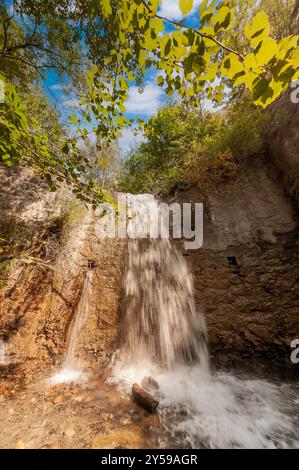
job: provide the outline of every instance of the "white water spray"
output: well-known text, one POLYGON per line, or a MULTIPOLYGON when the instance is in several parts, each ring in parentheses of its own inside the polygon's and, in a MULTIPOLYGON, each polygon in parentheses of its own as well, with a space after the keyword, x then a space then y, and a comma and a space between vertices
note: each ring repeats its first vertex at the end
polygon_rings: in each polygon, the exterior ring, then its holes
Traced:
POLYGON ((77 361, 76 355, 80 338, 80 334, 86 322, 88 314, 89 308, 90 295, 92 287, 93 271, 91 270, 87 272, 80 300, 74 317, 70 326, 68 346, 65 360, 62 369, 48 380, 51 385, 62 383, 85 381, 87 378, 77 361))
POLYGON ((123 351, 127 356, 126 360, 130 362, 138 359, 152 361, 159 364, 165 369, 170 369, 180 364, 195 364, 200 363, 202 368, 208 372, 208 355, 206 345, 207 332, 203 315, 196 311, 193 292, 193 281, 185 260, 176 248, 172 246, 169 239, 140 239, 136 238, 140 232, 148 237, 150 229, 146 212, 147 206, 152 200, 153 196, 131 196, 130 204, 132 213, 132 217, 129 223, 128 232, 131 239, 128 243, 128 255, 127 268, 124 280, 125 313, 122 332, 123 336, 123 351))
MULTIPOLYGON (((129 393, 134 382, 141 382, 144 376, 154 376, 160 386, 158 397, 160 401, 159 412, 161 423, 179 446, 198 448, 257 448, 298 447, 299 443, 296 432, 298 409, 295 392, 292 387, 276 385, 260 380, 243 380, 234 376, 221 373, 209 374, 205 321, 202 314, 196 311, 193 295, 193 282, 185 260, 177 249, 167 240, 142 240, 134 239, 129 241, 127 269, 124 279, 124 309, 122 346, 112 372, 111 380, 129 393)), ((131 196, 133 216, 130 222, 130 232, 133 239, 136 232, 146 232, 146 227, 142 226, 148 219, 145 215, 147 204, 152 201, 152 196, 131 196)))

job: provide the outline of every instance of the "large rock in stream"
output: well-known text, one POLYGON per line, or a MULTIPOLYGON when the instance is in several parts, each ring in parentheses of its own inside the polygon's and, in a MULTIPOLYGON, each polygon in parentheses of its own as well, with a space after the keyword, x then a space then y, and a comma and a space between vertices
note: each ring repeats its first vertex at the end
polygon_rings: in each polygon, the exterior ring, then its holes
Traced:
POLYGON ((146 391, 136 383, 134 383, 132 387, 132 394, 133 400, 147 411, 151 413, 155 412, 159 404, 159 401, 154 398, 151 394, 146 391))

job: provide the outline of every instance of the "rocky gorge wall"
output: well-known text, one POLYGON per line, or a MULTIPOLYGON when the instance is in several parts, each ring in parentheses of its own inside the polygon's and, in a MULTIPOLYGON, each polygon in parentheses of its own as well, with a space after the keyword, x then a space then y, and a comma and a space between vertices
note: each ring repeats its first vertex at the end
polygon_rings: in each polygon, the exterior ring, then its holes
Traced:
POLYGON ((54 248, 55 252, 49 263, 38 263, 41 255, 39 250, 37 259, 25 258, 22 254, 12 262, 7 283, 0 290, 0 338, 5 344, 5 362, 11 365, 8 371, 7 367, 0 365, 0 377, 8 372, 15 387, 16 377, 20 377, 23 385, 32 380, 32 373, 43 372, 45 368, 59 366, 63 361, 69 341, 71 325, 77 310, 87 272, 91 267, 94 271, 88 317, 86 324, 80 337, 77 351, 84 368, 93 368, 100 375, 109 362, 115 349, 119 330, 118 319, 119 297, 122 277, 124 241, 103 239, 97 237, 97 225, 101 223, 101 218, 96 216, 92 210, 77 204, 72 208, 74 202, 68 193, 52 195, 36 176, 21 170, 6 170, 0 173, 2 216, 22 220, 37 236, 32 245, 45 245, 42 254, 53 241, 47 236, 42 237, 53 217, 61 217, 62 212, 69 211, 68 218, 64 223, 59 242, 54 248), (7 188, 6 193, 2 192, 2 188, 7 188))
MULTIPOLYGON (((286 192, 291 196, 298 207, 299 201, 299 110, 299 105, 292 101, 292 91, 295 96, 295 89, 291 89, 286 93, 278 98, 268 109, 269 119, 266 134, 266 146, 275 165, 279 170, 282 176, 283 184, 286 192)), ((296 97, 298 96, 298 92, 296 92, 296 97)))
MULTIPOLYGON (((184 252, 194 275, 195 296, 198 308, 204 312, 207 321, 211 358, 214 365, 256 370, 261 368, 290 372, 294 375, 298 375, 298 366, 290 363, 291 341, 299 337, 299 297, 298 268, 299 256, 298 229, 295 205, 283 183, 282 176, 269 156, 255 158, 242 170, 237 179, 223 182, 204 205, 204 242, 201 250, 184 252)), ((175 200, 201 202, 199 191, 193 188, 188 191, 176 196, 175 200)))
MULTIPOLYGON (((272 126, 269 130, 266 156, 252 158, 235 179, 228 180, 219 185, 204 206, 204 245, 199 251, 183 251, 194 275, 195 298, 198 310, 203 311, 207 322, 211 357, 214 365, 250 369, 262 367, 289 371, 297 375, 299 367, 290 362, 291 341, 299 337, 298 236, 297 200, 298 188, 298 105, 287 105, 283 100, 284 124, 280 129, 276 121, 280 112, 278 103, 269 111, 273 113, 272 126)), ((16 374, 23 373, 25 369, 37 370, 61 364, 68 344, 70 327, 77 310, 90 260, 94 270, 92 295, 90 299, 88 320, 80 337, 78 352, 83 366, 94 368, 99 374, 104 370, 117 346, 121 326, 122 284, 126 250, 126 241, 114 239, 102 239, 97 236, 97 224, 102 222, 93 212, 81 207, 65 225, 48 267, 23 259, 13 263, 7 284, 0 289, 0 339, 4 341, 7 360, 14 365, 16 374)), ((35 235, 34 243, 49 246, 47 227, 49 220, 61 217, 72 199, 67 193, 50 193, 35 175, 27 171, 0 167, 0 207, 2 219, 12 216, 28 226, 35 235)), ((177 193, 170 202, 201 202, 200 191, 194 187, 186 191, 177 193)))

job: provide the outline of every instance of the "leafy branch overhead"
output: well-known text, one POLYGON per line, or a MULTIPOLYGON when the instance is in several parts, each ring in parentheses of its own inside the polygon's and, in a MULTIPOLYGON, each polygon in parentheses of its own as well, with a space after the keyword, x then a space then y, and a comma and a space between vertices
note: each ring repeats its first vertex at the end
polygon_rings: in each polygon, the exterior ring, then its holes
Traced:
POLYGON ((77 50, 84 50, 86 62, 85 68, 86 81, 81 94, 82 117, 71 115, 70 121, 77 130, 74 138, 65 137, 54 143, 37 121, 33 122, 4 69, 2 73, 6 84, 6 103, 0 106, 0 148, 2 160, 10 166, 16 159, 37 168, 54 190, 59 181, 66 181, 86 201, 93 201, 104 196, 96 185, 85 181, 88 163, 81 155, 77 145, 78 138, 88 139, 86 125, 96 121, 94 132, 108 144, 121 135, 121 130, 133 122, 125 114, 130 85, 135 82, 141 89, 147 69, 158 70, 157 84, 165 89, 168 96, 175 95, 193 107, 199 106, 203 95, 220 103, 227 85, 237 89, 247 89, 252 95, 254 103, 264 108, 276 99, 287 88, 291 81, 299 78, 298 66, 299 62, 298 35, 291 35, 281 38, 271 38, 271 27, 267 14, 260 9, 245 25, 239 22, 235 0, 203 0, 197 13, 197 26, 189 25, 189 13, 194 11, 193 0, 178 0, 184 20, 178 21, 162 16, 160 6, 161 0, 98 0, 78 1, 64 0, 60 9, 55 1, 46 2, 27 0, 16 1, 19 15, 32 25, 29 37, 23 37, 21 43, 9 44, 14 34, 9 34, 10 17, 5 19, 3 29, 3 43, 0 49, 0 61, 22 61, 23 66, 31 64, 38 79, 40 71, 49 66, 55 68, 61 73, 70 74, 74 82, 81 83, 82 66, 76 75, 73 55, 65 67, 62 58, 69 57, 71 46, 66 47, 65 35, 72 33, 71 42, 77 50), (241 47, 231 40, 230 34, 238 35, 245 38, 241 47), (46 46, 42 44, 46 31, 51 39, 46 46), (33 36, 40 29, 38 44, 33 36), (51 56, 49 45, 55 50, 55 57, 51 56), (46 63, 47 53, 51 59, 46 63), (64 38, 59 43, 59 36, 64 38))
MULTIPOLYGON (((204 92, 210 98, 215 98, 218 102, 222 101, 223 84, 213 87, 216 77, 229 79, 234 87, 244 86, 252 93, 255 104, 265 107, 275 100, 288 86, 291 81, 299 77, 298 69, 299 61, 298 36, 290 36, 277 41, 270 37, 270 26, 267 14, 260 10, 245 28, 245 34, 249 42, 248 47, 244 50, 233 49, 223 37, 225 33, 235 26, 235 8, 230 6, 232 1, 203 0, 199 12, 198 27, 189 27, 187 21, 176 22, 160 15, 159 8, 160 0, 125 0, 121 2, 110 0, 101 0, 100 4, 107 28, 113 24, 112 42, 116 47, 109 51, 103 59, 105 64, 114 70, 115 78, 110 95, 107 87, 103 94, 97 92, 91 101, 95 104, 99 113, 110 114, 103 104, 109 96, 113 111, 123 115, 130 81, 138 78, 139 74, 144 74, 147 68, 154 67, 162 73, 157 78, 158 85, 164 86, 168 95, 176 93, 183 99, 199 104, 199 93, 204 92), (133 70, 129 65, 135 62, 138 67, 133 70), (172 25, 172 32, 166 29, 167 24, 172 25)), ((193 0, 179 0, 182 13, 186 15, 193 9, 193 0)), ((100 72, 96 68, 89 77, 91 88, 94 84, 93 77, 100 77, 100 72)), ((122 116, 118 122, 121 128, 123 121, 122 116)))

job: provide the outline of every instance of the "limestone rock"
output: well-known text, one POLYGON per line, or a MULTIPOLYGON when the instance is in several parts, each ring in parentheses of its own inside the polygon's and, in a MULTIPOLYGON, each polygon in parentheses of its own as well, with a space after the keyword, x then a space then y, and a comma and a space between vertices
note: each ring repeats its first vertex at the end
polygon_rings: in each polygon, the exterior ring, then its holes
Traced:
POLYGON ((141 385, 144 389, 150 392, 154 391, 159 390, 159 385, 158 383, 153 377, 149 376, 148 377, 144 377, 142 380, 141 385))

